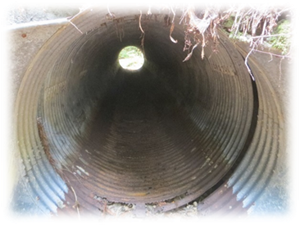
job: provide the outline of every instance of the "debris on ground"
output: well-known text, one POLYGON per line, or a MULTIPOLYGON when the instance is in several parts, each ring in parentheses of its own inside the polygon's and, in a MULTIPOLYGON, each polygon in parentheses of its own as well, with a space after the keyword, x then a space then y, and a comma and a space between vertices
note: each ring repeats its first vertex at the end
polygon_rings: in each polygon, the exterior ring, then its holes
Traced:
POLYGON ((197 207, 199 203, 193 202, 189 204, 167 212, 156 212, 157 204, 134 204, 110 202, 103 198, 96 196, 94 198, 99 202, 100 220, 108 223, 115 222, 131 222, 137 220, 141 220, 144 222, 172 222, 176 221, 185 222, 199 222, 198 211, 197 207), (140 207, 141 210, 143 210, 143 205, 145 206, 144 208, 145 212, 144 216, 137 215, 137 207, 140 207))

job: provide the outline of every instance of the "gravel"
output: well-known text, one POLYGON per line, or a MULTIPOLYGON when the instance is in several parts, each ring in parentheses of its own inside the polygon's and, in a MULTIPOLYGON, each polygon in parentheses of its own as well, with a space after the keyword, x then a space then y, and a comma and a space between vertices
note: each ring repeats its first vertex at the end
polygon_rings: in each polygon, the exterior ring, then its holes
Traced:
POLYGON ((53 20, 55 19, 64 18, 76 15, 79 11, 79 7, 74 7, 74 6, 67 8, 44 7, 24 7, 20 6, 11 9, 8 11, 6 21, 8 25, 27 23, 37 21, 53 20))

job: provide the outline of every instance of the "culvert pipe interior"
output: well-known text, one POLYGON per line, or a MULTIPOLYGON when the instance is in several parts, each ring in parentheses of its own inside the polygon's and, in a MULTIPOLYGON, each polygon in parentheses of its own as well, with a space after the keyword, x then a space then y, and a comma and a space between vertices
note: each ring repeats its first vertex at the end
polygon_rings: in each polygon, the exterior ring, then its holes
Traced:
POLYGON ((232 201, 243 202, 243 207, 247 208, 256 200, 270 180, 270 175, 276 164, 279 150, 283 142, 283 122, 280 108, 271 85, 261 69, 249 59, 249 65, 256 80, 252 80, 244 63, 245 54, 220 32, 218 51, 214 52, 209 44, 205 48, 205 56, 201 60, 201 46, 195 49, 191 58, 183 63, 186 54, 182 51, 184 44, 184 27, 177 24, 171 36, 179 41, 175 44, 169 39, 170 27, 164 27, 164 14, 156 13, 140 18, 140 11, 116 11, 113 19, 107 16, 107 11, 93 8, 82 12, 56 32, 43 46, 28 68, 21 83, 16 102, 16 134, 22 165, 21 169, 26 178, 22 179, 34 204, 43 212, 61 212, 76 211, 73 206, 78 202, 81 211, 96 214, 108 203, 123 203, 137 206, 154 205, 157 211, 166 211, 174 209, 193 201, 203 201, 225 185, 232 195, 217 199, 221 205, 231 201, 231 210, 235 207, 232 201), (125 46, 136 46, 144 52, 145 61, 143 67, 136 71, 125 70, 119 65, 118 54, 125 46), (141 25, 145 33, 144 42, 141 48, 141 25))

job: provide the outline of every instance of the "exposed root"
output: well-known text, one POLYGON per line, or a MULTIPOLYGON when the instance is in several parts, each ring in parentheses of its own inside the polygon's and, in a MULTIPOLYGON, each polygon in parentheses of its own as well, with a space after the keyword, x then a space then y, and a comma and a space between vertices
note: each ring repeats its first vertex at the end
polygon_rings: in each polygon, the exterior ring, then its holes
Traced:
POLYGON ((147 15, 152 15, 151 8, 150 6, 147 12, 147 15))
POLYGON ((184 19, 186 18, 186 15, 188 11, 188 9, 186 9, 185 11, 184 9, 182 16, 181 16, 179 24, 181 24, 184 19))
POLYGON ((288 55, 290 54, 284 55, 282 55, 269 52, 263 51, 256 49, 253 50, 253 51, 265 54, 269 54, 271 58, 271 60, 268 62, 272 61, 273 58, 272 58, 273 56, 278 57, 282 59, 286 58, 290 58, 292 57, 288 55))
POLYGON ((102 214, 102 219, 104 223, 106 216, 107 203, 105 200, 102 214))
POLYGON ((258 39, 267 38, 273 37, 288 36, 292 34, 290 34, 276 34, 272 35, 266 35, 254 36, 250 38, 255 39, 260 38, 258 39))
POLYGON ((174 8, 171 8, 173 15, 172 24, 170 28, 170 36, 169 34, 170 39, 173 43, 177 43, 178 41, 173 38, 172 35, 175 25, 174 23, 175 19, 175 15, 176 15, 173 9, 174 8))
MULTIPOLYGON (((116 212, 115 214, 106 204, 105 206, 105 210, 104 208, 103 213, 108 214, 112 216, 116 216, 116 212)), ((116 204, 118 203, 114 203, 112 204, 116 204)))
MULTIPOLYGON (((249 40, 251 48, 253 45, 255 39, 256 47, 251 49, 251 52, 256 51, 259 44, 263 44, 266 39, 276 37, 289 36, 292 34, 271 34, 277 25, 278 18, 283 13, 290 10, 289 8, 279 8, 267 6, 258 8, 252 7, 244 8, 240 6, 233 6, 227 9, 220 10, 220 8, 211 6, 201 10, 196 11, 192 6, 188 5, 181 9, 182 13, 178 24, 184 23, 185 28, 185 39, 183 51, 188 51, 187 55, 183 61, 185 62, 191 58, 193 50, 201 43, 201 58, 204 59, 205 55, 205 48, 209 42, 213 48, 213 52, 217 52, 218 38, 218 30, 220 27, 227 30, 232 38, 241 37, 249 40), (232 26, 224 28, 223 24, 232 19, 232 26)), ((176 10, 168 6, 169 12, 164 18, 164 26, 168 27, 170 26, 169 38, 174 44, 179 42, 171 36, 175 28, 175 22, 176 10), (171 20, 170 16, 171 12, 173 16, 171 20)), ((141 31, 141 46, 144 54, 145 31, 142 26, 142 11, 140 11, 139 20, 139 28, 141 31)), ((125 34, 123 28, 116 24, 116 32, 121 42, 125 34)), ((107 9, 106 19, 115 21, 116 15, 110 11, 108 4, 107 9)), ((82 34, 83 33, 71 20, 77 16, 77 15, 69 19, 69 21, 75 29, 82 34)), ((151 6, 149 6, 146 15, 146 19, 151 18, 152 15, 151 6)), ((156 14, 154 19, 157 19, 156 14)))
POLYGON ((172 7, 171 10, 173 14, 172 24, 174 24, 175 20, 176 13, 175 12, 172 7))
POLYGON ((104 203, 103 212, 104 215, 107 215, 108 214, 112 216, 115 216, 115 214, 111 211, 107 205, 109 203, 105 202, 107 203, 104 203))
POLYGON ((169 34, 170 40, 174 43, 176 43, 179 42, 172 37, 172 33, 174 29, 175 24, 173 22, 170 28, 170 36, 169 34))
POLYGON ((203 33, 202 35, 203 39, 202 40, 202 44, 201 57, 202 61, 204 58, 204 53, 205 41, 205 37, 203 33))
POLYGON ((198 45, 200 43, 198 43, 194 45, 191 51, 186 57, 183 61, 184 62, 189 60, 192 56, 194 50, 198 45))
POLYGON ((244 63, 253 81, 255 81, 255 79, 250 68, 248 64, 248 59, 251 54, 254 50, 254 49, 256 46, 258 41, 255 43, 254 43, 252 48, 249 52, 245 58, 245 59, 244 63))
POLYGON ((109 8, 108 4, 107 7, 108 14, 106 14, 106 19, 111 20, 115 19, 115 14, 111 13, 109 9, 109 8))
POLYGON ((142 11, 140 11, 139 23, 139 27, 142 33, 145 34, 144 30, 142 28, 141 21, 142 15, 142 11))
POLYGON ((74 27, 75 27, 77 31, 79 31, 82 35, 83 33, 70 19, 69 21, 73 26, 74 27))
POLYGON ((142 11, 140 11, 139 22, 139 27, 142 33, 141 36, 141 45, 143 54, 145 55, 144 46, 145 33, 142 27, 141 23, 142 15, 142 11))
POLYGON ((213 52, 216 52, 216 48, 218 43, 218 30, 228 19, 232 21, 232 25, 228 30, 233 38, 241 35, 249 40, 250 44, 250 47, 253 47, 255 41, 255 48, 252 48, 250 54, 261 44, 263 44, 266 39, 272 37, 290 36, 292 34, 271 34, 277 25, 277 20, 281 13, 289 9, 285 9, 281 10, 269 7, 265 8, 249 8, 247 9, 239 7, 232 7, 227 10, 221 10, 214 8, 207 8, 204 10, 195 12, 195 11, 192 7, 188 7, 182 10, 182 15, 179 24, 183 22, 186 27, 185 32, 185 45, 183 51, 188 51, 188 54, 184 61, 190 59, 191 54, 190 50, 191 46, 197 46, 200 42, 202 47, 201 52, 201 58, 203 59, 205 54, 204 50, 208 42, 212 43, 213 52))
POLYGON ((79 209, 80 205, 78 201, 76 193, 73 187, 71 185, 70 187, 73 192, 75 199, 75 205, 74 203, 73 208, 76 208, 77 210, 78 217, 80 220, 80 214, 79 209))

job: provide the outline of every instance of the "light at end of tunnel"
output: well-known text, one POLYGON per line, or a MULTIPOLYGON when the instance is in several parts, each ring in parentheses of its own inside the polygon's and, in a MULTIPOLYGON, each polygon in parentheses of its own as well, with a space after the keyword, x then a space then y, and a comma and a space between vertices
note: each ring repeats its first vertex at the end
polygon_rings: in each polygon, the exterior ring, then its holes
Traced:
POLYGON ((130 70, 132 71, 140 69, 143 66, 144 62, 144 56, 140 49, 136 47, 132 46, 127 46, 121 50, 118 57, 119 63, 123 69, 130 70))

